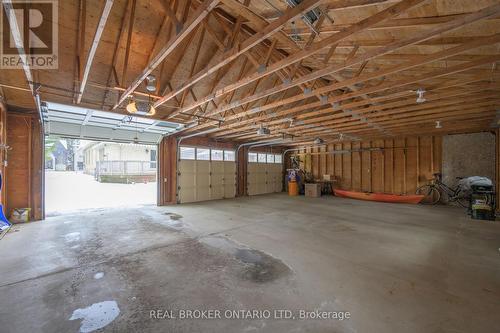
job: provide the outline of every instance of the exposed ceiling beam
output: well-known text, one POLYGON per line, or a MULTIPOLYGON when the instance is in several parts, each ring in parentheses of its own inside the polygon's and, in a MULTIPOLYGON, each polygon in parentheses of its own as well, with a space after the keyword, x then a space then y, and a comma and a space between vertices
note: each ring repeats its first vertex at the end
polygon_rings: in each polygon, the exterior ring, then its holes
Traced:
POLYGON ((94 37, 93 42, 90 48, 87 58, 85 67, 83 73, 82 81, 80 85, 77 100, 77 104, 80 104, 86 87, 89 75, 95 56, 98 47, 101 40, 102 34, 104 30, 110 14, 114 1, 115 0, 106 0, 94 37))
POLYGON ((211 66, 209 65, 190 78, 183 84, 173 91, 164 96, 163 98, 155 102, 155 107, 157 107, 168 101, 178 94, 192 86, 204 78, 215 72, 235 59, 272 35, 282 28, 284 24, 310 10, 319 4, 323 0, 305 0, 297 6, 289 9, 279 19, 268 25, 262 30, 240 44, 236 45, 222 55, 222 60, 218 63, 211 66))
MULTIPOLYGON (((464 22, 473 22, 490 15, 494 15, 500 12, 500 5, 494 5, 476 13, 470 14, 466 17, 461 17, 453 21, 431 30, 405 40, 395 42, 379 50, 375 50, 364 54, 351 60, 351 63, 339 65, 333 65, 326 69, 314 72, 307 76, 298 79, 287 85, 281 85, 263 92, 250 96, 246 97, 227 106, 211 112, 210 115, 218 113, 234 107, 242 105, 263 97, 288 89, 296 83, 303 82, 314 79, 333 70, 341 69, 365 61, 375 55, 384 54, 419 41, 423 39, 432 37, 436 34, 463 26, 464 22)), ((275 102, 247 111, 246 114, 255 114, 258 110, 259 112, 289 103, 294 102, 310 97, 309 95, 300 94, 286 99, 275 102)), ((447 57, 462 52, 460 46, 457 48, 453 48, 428 56, 421 57, 413 60, 413 64, 420 65, 429 62, 424 60, 434 61, 443 56, 447 57)), ((373 73, 337 83, 330 87, 334 86, 338 89, 349 83, 354 84, 364 81, 363 77, 372 77, 382 71, 378 71, 373 73)), ((469 47, 478 47, 478 42, 482 45, 480 42, 485 40, 489 43, 491 36, 480 39, 476 39, 469 43, 469 47)), ((322 94, 335 89, 324 88, 315 90, 322 94)), ((213 125, 210 123, 205 123, 196 128, 198 130, 213 125)), ((406 67, 408 63, 402 65, 393 67, 389 70, 393 70, 404 65, 406 70, 415 66, 406 67)), ((224 119, 227 121, 234 120, 235 116, 224 119)), ((316 107, 322 105, 320 102, 315 102, 316 107)), ((377 76, 383 76, 384 74, 377 76)))
MULTIPOLYGON (((331 97, 328 99, 328 103, 333 103, 353 98, 362 93, 368 94, 395 88, 402 90, 405 86, 438 77, 449 75, 468 70, 472 68, 486 64, 493 63, 500 60, 500 55, 496 55, 492 56, 486 56, 479 60, 474 61, 427 73, 407 79, 404 79, 393 82, 389 82, 376 86, 362 89, 357 92, 352 92, 347 94, 331 97)), ((273 115, 269 115, 261 116, 259 120, 263 118, 291 116, 295 113, 321 106, 318 102, 315 102, 293 108, 286 109, 273 115)), ((245 121, 241 121, 231 124, 221 126, 220 129, 227 129, 245 125, 256 121, 258 119, 250 119, 245 121)))
MULTIPOLYGON (((24 41, 22 37, 18 22, 14 11, 12 1, 10 0, 2 0, 3 6, 10 25, 11 33, 13 38, 20 57, 22 62, 22 67, 30 89, 32 95, 35 96, 36 94, 33 82, 33 77, 30 65, 29 65, 26 51, 24 47, 24 41)), ((36 97, 35 102, 36 104, 36 97)))
MULTIPOLYGON (((363 20, 338 33, 323 40, 312 44, 309 48, 297 52, 280 61, 276 62, 269 66, 263 71, 255 73, 242 79, 232 84, 228 85, 212 94, 203 98, 198 102, 190 105, 176 112, 185 112, 220 96, 251 83, 263 77, 267 76, 319 52, 323 49, 337 43, 342 40, 369 27, 388 19, 399 15, 403 12, 422 3, 427 0, 402 0, 402 1, 363 20)), ((218 110, 217 113, 222 112, 218 110)))
POLYGON ((206 0, 203 4, 198 7, 191 20, 185 24, 181 31, 172 38, 158 53, 150 62, 140 75, 132 83, 121 96, 118 102, 113 109, 118 108, 128 97, 132 92, 136 90, 139 86, 163 61, 199 24, 219 2, 219 0, 206 0))

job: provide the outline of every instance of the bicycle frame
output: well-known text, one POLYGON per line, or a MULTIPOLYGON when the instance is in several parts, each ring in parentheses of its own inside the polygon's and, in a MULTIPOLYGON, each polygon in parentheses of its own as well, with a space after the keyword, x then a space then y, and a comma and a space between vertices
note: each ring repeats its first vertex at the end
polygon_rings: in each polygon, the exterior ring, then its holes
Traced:
POLYGON ((447 185, 440 180, 441 179, 436 179, 435 184, 439 189, 446 193, 451 200, 453 200, 457 198, 459 193, 463 190, 461 188, 459 185, 455 188, 452 188, 447 185))

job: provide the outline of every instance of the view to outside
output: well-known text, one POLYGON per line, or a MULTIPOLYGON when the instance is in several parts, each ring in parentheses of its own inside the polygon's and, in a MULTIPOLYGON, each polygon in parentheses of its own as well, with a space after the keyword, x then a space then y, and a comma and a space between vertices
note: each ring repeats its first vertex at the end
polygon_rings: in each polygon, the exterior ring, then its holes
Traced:
POLYGON ((157 189, 156 184, 157 150, 155 146, 135 144, 91 141, 61 138, 50 136, 46 138, 45 154, 46 184, 45 194, 47 214, 66 212, 81 209, 144 205, 145 204, 156 204, 157 189))

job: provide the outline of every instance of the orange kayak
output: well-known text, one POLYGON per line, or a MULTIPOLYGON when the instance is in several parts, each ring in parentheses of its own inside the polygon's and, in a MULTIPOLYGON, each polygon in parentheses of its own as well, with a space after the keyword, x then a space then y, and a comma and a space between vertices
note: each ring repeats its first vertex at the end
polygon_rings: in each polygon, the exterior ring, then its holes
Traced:
POLYGON ((336 196, 346 198, 356 199, 361 200, 382 202, 395 203, 403 203, 416 204, 420 203, 423 199, 425 195, 395 195, 379 193, 369 193, 348 191, 335 189, 334 191, 336 196))

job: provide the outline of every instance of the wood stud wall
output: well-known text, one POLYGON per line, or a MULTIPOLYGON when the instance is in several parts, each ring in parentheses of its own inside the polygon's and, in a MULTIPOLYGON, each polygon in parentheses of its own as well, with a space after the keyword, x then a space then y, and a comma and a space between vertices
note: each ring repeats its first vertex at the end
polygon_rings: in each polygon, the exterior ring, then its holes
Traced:
POLYGON ((302 166, 305 170, 312 173, 315 179, 321 179, 326 173, 335 176, 339 181, 336 187, 356 191, 401 194, 413 194, 417 187, 426 184, 433 174, 442 170, 442 137, 428 136, 425 137, 412 137, 361 142, 348 142, 328 145, 328 147, 308 148, 299 152, 302 166))

